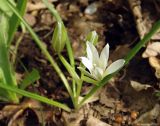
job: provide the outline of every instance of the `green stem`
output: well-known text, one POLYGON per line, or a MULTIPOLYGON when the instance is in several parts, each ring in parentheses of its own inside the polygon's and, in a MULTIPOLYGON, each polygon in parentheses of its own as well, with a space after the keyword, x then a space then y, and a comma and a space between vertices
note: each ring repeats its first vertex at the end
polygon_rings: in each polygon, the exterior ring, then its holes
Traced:
MULTIPOLYGON (((72 77, 73 78, 73 82, 75 82, 75 84, 78 88, 78 84, 79 85, 82 83, 80 78, 73 67, 71 66, 61 54, 58 55, 61 61, 69 73, 72 77)), ((75 108, 77 108, 78 103, 76 99, 77 99, 77 94, 76 89, 73 88, 73 96, 74 94, 73 99, 74 97, 73 101, 75 101, 73 103, 75 108)))
MULTIPOLYGON (((69 57, 70 63, 73 68, 74 70, 75 68, 75 63, 72 49, 70 40, 69 39, 68 35, 67 34, 67 39, 66 44, 67 52, 69 57)), ((63 24, 63 22, 60 16, 57 11, 52 4, 47 1, 49 0, 42 0, 44 3, 54 16, 56 18, 57 22, 62 22, 63 24)), ((73 93, 75 96, 76 92, 76 84, 74 80, 73 79, 72 86, 73 93)))
MULTIPOLYGON (((67 39, 66 44, 67 52, 69 57, 70 63, 74 70, 75 70, 75 62, 73 54, 73 49, 72 51, 71 43, 67 34, 67 39)), ((77 88, 75 80, 72 81, 72 86, 74 97, 76 97, 76 86, 77 88)))
MULTIPOLYGON (((156 23, 152 28, 149 33, 145 35, 143 39, 139 41, 135 47, 131 50, 125 58, 125 65, 129 63, 129 62, 136 54, 143 46, 143 45, 147 43, 150 39, 160 28, 160 21, 157 21, 156 23)), ((78 106, 79 107, 81 107, 84 103, 84 102, 90 98, 92 96, 93 96, 94 93, 98 91, 97 90, 104 86, 106 83, 107 85, 108 80, 110 80, 118 71, 114 73, 105 77, 105 78, 97 84, 100 86, 94 86, 91 90, 82 100, 78 106)))
MULTIPOLYGON (((62 22, 63 24, 63 22, 60 16, 57 11, 52 4, 47 1, 49 0, 42 0, 47 7, 49 9, 56 19, 57 22, 62 22)), ((69 39, 69 38, 67 34, 67 39, 66 44, 67 50, 69 57, 71 66, 74 67, 75 67, 75 63, 72 49, 70 40, 69 39)))
POLYGON ((58 13, 52 4, 49 3, 48 0, 42 0, 43 2, 47 7, 53 14, 55 17, 57 21, 58 22, 62 22, 62 20, 58 13))
MULTIPOLYGON (((83 86, 83 81, 82 79, 81 84, 80 82, 77 86, 76 102, 77 103, 76 108, 78 111, 79 105, 79 97, 81 92, 82 84, 83 86)), ((81 71, 81 78, 83 78, 84 75, 81 71)), ((82 65, 82 63, 80 63, 80 68, 82 65)))

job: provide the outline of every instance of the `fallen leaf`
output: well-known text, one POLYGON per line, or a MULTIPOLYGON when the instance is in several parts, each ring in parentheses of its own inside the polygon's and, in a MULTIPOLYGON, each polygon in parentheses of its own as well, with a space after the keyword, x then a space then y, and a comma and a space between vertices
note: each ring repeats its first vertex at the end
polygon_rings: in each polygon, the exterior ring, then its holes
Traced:
MULTIPOLYGON (((98 112, 101 116, 108 117, 109 119, 111 112, 111 108, 107 107, 103 105, 102 106, 98 105, 94 105, 96 106, 93 106, 93 109, 98 112)), ((114 114, 114 111, 113 112, 114 114)))
POLYGON ((155 75, 159 80, 160 78, 160 59, 155 57, 150 57, 149 60, 150 65, 155 69, 155 75))
POLYGON ((104 88, 103 88, 100 93, 99 100, 100 103, 106 106, 111 108, 115 108, 116 103, 119 96, 119 92, 117 92, 113 86, 108 86, 104 88))
POLYGON ((130 81, 132 87, 137 91, 138 91, 138 92, 142 90, 146 90, 150 87, 152 87, 150 85, 146 84, 142 84, 138 82, 134 81, 130 81))
POLYGON ((146 58, 159 55, 160 53, 160 42, 155 42, 153 43, 148 45, 145 51, 142 55, 143 58, 146 58))
POLYGON ((87 121, 86 126, 112 126, 108 124, 104 122, 103 122, 100 120, 92 116, 91 115, 87 121))

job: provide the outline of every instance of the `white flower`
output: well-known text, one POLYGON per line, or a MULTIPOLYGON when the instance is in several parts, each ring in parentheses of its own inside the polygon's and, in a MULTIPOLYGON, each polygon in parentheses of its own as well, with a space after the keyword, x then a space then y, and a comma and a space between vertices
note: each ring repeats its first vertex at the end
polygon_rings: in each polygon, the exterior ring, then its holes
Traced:
MULTIPOLYGON (((124 59, 120 59, 114 62, 108 66, 109 50, 109 46, 107 43, 106 45, 103 49, 100 55, 100 57, 97 50, 93 44, 91 42, 87 41, 86 43, 87 47, 86 49, 87 53, 87 57, 80 57, 82 61, 82 62, 87 69, 88 69, 90 73, 87 74, 90 74, 94 79, 99 80, 103 79, 106 76, 115 72, 119 69, 124 65, 125 61, 124 59)), ((85 72, 86 74, 86 71, 85 72)))

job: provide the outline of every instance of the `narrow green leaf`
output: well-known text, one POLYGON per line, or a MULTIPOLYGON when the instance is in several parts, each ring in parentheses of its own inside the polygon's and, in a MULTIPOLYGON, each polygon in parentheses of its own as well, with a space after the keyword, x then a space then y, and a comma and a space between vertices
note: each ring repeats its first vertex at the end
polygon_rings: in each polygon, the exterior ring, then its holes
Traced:
POLYGON ((10 86, 8 86, 5 84, 0 83, 0 87, 4 89, 9 90, 9 91, 14 92, 27 97, 40 101, 44 103, 45 103, 58 107, 63 109, 69 112, 71 111, 69 107, 66 105, 53 100, 51 100, 45 97, 38 95, 34 93, 33 93, 20 89, 10 86))
POLYGON ((39 73, 37 69, 34 69, 30 72, 32 73, 27 73, 27 74, 21 83, 20 88, 20 89, 24 89, 29 86, 29 85, 33 83, 39 79, 40 79, 40 77, 39 73))
MULTIPOLYGON (((14 14, 13 14, 9 20, 9 24, 8 37, 8 42, 7 42, 9 47, 9 45, 10 45, 13 38, 15 31, 16 33, 17 28, 20 23, 20 21, 18 17, 14 14)), ((21 15, 22 17, 24 14, 26 9, 27 1, 28 0, 18 0, 17 5, 16 7, 19 12, 21 15)))
MULTIPOLYGON (((8 24, 6 22, 6 18, 2 13, 0 16, 0 26, 1 30, 0 35, 0 62, 1 76, 3 77, 3 81, 8 84, 9 83, 10 85, 8 86, 15 86, 17 85, 15 76, 13 70, 12 72, 12 67, 9 60, 9 56, 6 44, 7 39, 6 35, 7 37, 6 32, 6 26, 4 26, 8 24)), ((5 94, 8 99, 13 102, 18 103, 19 101, 19 100, 15 93, 13 93, 9 92, 5 94)))
POLYGON ((7 1, 5 0, 0 0, 0 10, 4 12, 7 17, 9 17, 14 13, 12 11, 7 4, 7 1))

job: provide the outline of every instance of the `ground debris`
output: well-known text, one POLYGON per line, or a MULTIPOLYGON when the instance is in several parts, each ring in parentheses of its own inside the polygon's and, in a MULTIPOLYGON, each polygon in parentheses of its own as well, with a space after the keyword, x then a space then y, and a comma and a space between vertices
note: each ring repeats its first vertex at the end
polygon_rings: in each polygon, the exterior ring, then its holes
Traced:
POLYGON ((158 104, 156 104, 153 109, 141 115, 138 119, 134 121, 134 123, 139 125, 148 124, 153 125, 151 124, 156 125, 158 124, 154 123, 154 121, 159 115, 160 117, 160 105, 158 104))

